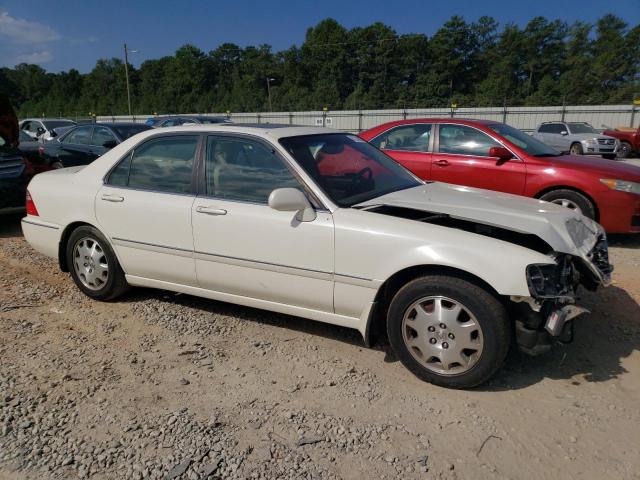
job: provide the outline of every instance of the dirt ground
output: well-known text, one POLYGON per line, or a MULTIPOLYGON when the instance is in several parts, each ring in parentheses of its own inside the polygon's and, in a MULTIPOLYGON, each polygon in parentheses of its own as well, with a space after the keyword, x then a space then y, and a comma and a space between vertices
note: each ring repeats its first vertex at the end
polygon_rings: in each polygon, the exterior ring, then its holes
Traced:
POLYGON ((365 349, 356 332, 283 315, 154 290, 134 290, 115 303, 95 303, 78 292, 68 275, 59 272, 55 261, 36 254, 21 237, 18 217, 0 217, 0 479, 135 478, 269 478, 614 479, 640 479, 640 236, 615 236, 610 239, 612 261, 616 267, 613 286, 595 293, 583 292, 583 303, 593 312, 578 320, 575 342, 536 359, 512 353, 504 369, 487 385, 471 391, 451 391, 424 383, 415 378, 384 348, 365 349))

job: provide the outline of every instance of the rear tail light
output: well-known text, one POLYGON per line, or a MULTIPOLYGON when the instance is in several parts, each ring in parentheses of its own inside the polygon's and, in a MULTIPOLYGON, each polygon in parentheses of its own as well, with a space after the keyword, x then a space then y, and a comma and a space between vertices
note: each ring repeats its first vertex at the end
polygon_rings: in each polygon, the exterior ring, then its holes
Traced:
POLYGON ((39 216, 36 206, 33 200, 29 191, 27 189, 26 196, 26 209, 27 215, 35 216, 39 216))

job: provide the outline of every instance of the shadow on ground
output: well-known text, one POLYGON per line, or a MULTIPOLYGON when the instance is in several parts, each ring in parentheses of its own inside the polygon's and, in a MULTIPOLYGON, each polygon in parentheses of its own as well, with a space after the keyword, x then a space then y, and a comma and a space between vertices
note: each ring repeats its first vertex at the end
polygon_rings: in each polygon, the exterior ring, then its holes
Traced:
POLYGON ((0 238, 9 238, 22 236, 20 221, 24 214, 0 214, 0 238))

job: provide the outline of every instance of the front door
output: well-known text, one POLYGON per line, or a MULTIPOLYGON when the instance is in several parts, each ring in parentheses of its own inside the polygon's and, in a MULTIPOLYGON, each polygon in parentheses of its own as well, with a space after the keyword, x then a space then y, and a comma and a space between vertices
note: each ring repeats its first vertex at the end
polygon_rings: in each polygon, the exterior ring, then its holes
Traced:
POLYGON ((181 135, 155 137, 141 144, 113 169, 105 184, 100 190, 96 198, 96 215, 103 232, 109 236, 126 274, 151 279, 194 286, 196 285, 191 222, 191 211, 194 201, 193 166, 199 140, 199 135, 181 135))
POLYGON ((76 128, 63 138, 60 142, 58 153, 58 159, 64 167, 69 167, 89 164, 96 157, 91 157, 89 153, 91 135, 93 126, 88 125, 82 126, 76 128))
POLYGON ((200 286, 209 290, 327 312, 333 312, 334 227, 332 215, 325 211, 318 211, 316 220, 299 223, 294 212, 282 212, 271 209, 267 204, 269 195, 274 189, 288 187, 304 189, 287 166, 286 161, 267 144, 257 138, 229 135, 213 135, 207 138, 204 166, 204 186, 193 206, 192 217, 197 276, 200 286))
POLYGON ((524 193, 526 178, 526 168, 524 162, 516 157, 506 161, 489 156, 489 148, 503 146, 485 133, 475 128, 458 124, 439 124, 439 131, 432 162, 432 179, 437 181, 522 195, 524 193))

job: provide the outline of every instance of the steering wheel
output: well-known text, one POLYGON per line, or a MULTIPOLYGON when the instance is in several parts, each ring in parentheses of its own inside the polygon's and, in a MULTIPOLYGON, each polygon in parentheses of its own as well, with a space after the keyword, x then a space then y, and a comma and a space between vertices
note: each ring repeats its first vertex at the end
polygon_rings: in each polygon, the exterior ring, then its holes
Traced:
POLYGON ((368 182, 371 182, 373 177, 373 173, 370 167, 366 167, 354 174, 353 181, 353 190, 363 191, 368 182))

